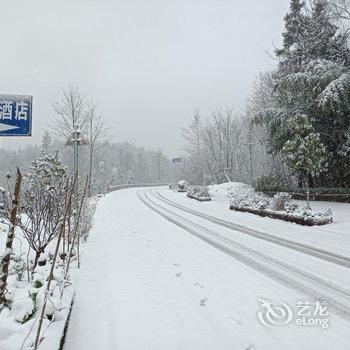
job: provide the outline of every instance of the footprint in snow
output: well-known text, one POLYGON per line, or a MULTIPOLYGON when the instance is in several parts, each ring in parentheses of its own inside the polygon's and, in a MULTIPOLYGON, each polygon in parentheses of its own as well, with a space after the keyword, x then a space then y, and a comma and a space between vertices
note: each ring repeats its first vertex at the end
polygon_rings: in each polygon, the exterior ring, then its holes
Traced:
POLYGON ((180 273, 175 274, 175 277, 181 277, 183 272, 178 272, 180 273))
POLYGON ((233 326, 238 326, 242 324, 241 321, 238 320, 229 315, 225 314, 224 316, 223 314, 223 318, 227 321, 233 326))
POLYGON ((208 298, 204 298, 206 299, 201 299, 200 304, 199 302, 200 306, 202 306, 203 307, 207 305, 208 298))
POLYGON ((182 266, 180 264, 176 263, 172 264, 175 266, 182 266))
POLYGON ((198 287, 202 289, 204 289, 205 286, 201 284, 197 281, 193 283, 193 285, 198 287))

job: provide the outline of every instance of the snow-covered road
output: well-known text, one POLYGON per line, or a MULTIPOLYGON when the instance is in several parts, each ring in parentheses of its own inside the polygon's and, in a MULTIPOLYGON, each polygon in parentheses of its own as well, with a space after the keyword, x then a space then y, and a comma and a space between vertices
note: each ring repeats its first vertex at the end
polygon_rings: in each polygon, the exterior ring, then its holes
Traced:
MULTIPOLYGON (((100 200, 96 214, 95 225, 84 251, 82 266, 77 283, 76 297, 64 350, 87 349, 211 349, 331 349, 347 349, 350 342, 349 328, 350 302, 349 254, 347 248, 326 242, 333 232, 320 230, 320 242, 313 242, 306 233, 314 231, 269 219, 258 218, 248 227, 259 233, 270 233, 275 237, 283 237, 280 242, 291 241, 289 246, 244 232, 224 224, 235 215, 212 203, 204 205, 162 188, 158 189, 134 189, 122 190, 108 195, 100 200), (329 320, 329 328, 307 325, 297 325, 299 301, 307 302, 327 301, 329 314, 325 319, 329 320), (265 309, 259 304, 261 299, 277 304, 284 303, 289 306, 294 318, 287 325, 263 325, 258 318, 259 311, 266 318, 265 309), (212 220, 198 213, 212 216, 212 220), (197 211, 197 215, 190 211, 185 208, 197 211)), ((318 318, 317 314, 306 316, 307 320, 318 318)), ((345 241, 347 237, 341 233, 337 237, 345 241)))

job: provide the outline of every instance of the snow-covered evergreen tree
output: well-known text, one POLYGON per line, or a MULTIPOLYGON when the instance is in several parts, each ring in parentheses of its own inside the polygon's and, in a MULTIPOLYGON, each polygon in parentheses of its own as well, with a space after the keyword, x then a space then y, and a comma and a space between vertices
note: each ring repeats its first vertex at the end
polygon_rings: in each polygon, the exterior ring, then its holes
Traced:
POLYGON ((47 130, 45 130, 42 136, 42 140, 41 147, 42 153, 46 154, 49 153, 49 148, 52 143, 52 138, 50 134, 47 130))
POLYGON ((348 65, 349 61, 349 50, 347 46, 347 35, 345 35, 335 23, 333 23, 328 0, 315 0, 313 3, 309 24, 305 33, 305 46, 308 56, 308 61, 316 59, 324 59, 333 62, 348 65))
POLYGON ((276 50, 276 55, 280 60, 280 68, 286 71, 296 71, 301 65, 306 57, 304 41, 304 34, 309 24, 309 19, 303 12, 305 5, 305 1, 295 0, 291 0, 290 5, 290 12, 286 14, 284 19, 285 23, 285 32, 281 34, 283 37, 283 47, 276 50))
POLYGON ((288 167, 297 175, 302 175, 306 187, 308 208, 310 208, 309 187, 309 177, 317 175, 322 171, 322 166, 325 160, 325 148, 321 142, 319 136, 315 131, 307 116, 303 115, 297 115, 291 121, 290 125, 292 137, 286 142, 282 150, 284 156, 284 160, 288 167))
POLYGON ((310 10, 306 12, 304 3, 297 0, 291 0, 290 12, 285 16, 285 27, 283 48, 275 52, 280 61, 278 69, 271 73, 269 77, 270 82, 266 86, 271 97, 266 98, 266 91, 260 91, 256 100, 260 107, 252 109, 259 112, 255 115, 256 119, 267 126, 270 145, 275 152, 280 153, 286 141, 293 136, 289 127, 290 119, 297 115, 306 115, 316 131, 320 134, 321 141, 326 149, 328 166, 320 177, 316 178, 316 184, 320 186, 348 187, 350 183, 350 167, 347 160, 350 154, 349 134, 350 122, 348 115, 350 104, 350 53, 347 45, 348 39, 346 33, 342 32, 337 25, 333 23, 329 10, 328 1, 322 0, 314 0, 310 10))

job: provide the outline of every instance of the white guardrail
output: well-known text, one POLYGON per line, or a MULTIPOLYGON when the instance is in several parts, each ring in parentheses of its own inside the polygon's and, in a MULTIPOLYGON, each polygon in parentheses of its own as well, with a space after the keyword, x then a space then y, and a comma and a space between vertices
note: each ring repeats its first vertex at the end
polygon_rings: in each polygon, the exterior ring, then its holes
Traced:
POLYGON ((107 192, 111 192, 123 189, 131 188, 146 187, 154 187, 165 186, 169 186, 169 183, 135 183, 133 184, 126 184, 111 186, 107 188, 107 192))

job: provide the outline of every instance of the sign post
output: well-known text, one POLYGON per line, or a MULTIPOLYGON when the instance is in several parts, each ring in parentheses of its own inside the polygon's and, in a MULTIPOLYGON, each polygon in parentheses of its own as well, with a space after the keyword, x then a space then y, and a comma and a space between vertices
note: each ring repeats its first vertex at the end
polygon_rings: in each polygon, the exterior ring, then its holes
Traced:
POLYGON ((10 95, 6 94, 4 95, 0 95, 0 137, 21 136, 31 136, 32 132, 32 96, 26 95, 10 95))
POLYGON ((183 163, 183 158, 181 157, 175 157, 177 158, 172 158, 172 176, 174 185, 178 180, 179 182, 179 175, 182 163, 183 163))
POLYGON ((182 162, 182 158, 178 157, 180 158, 174 158, 172 159, 172 163, 181 163, 182 162))

